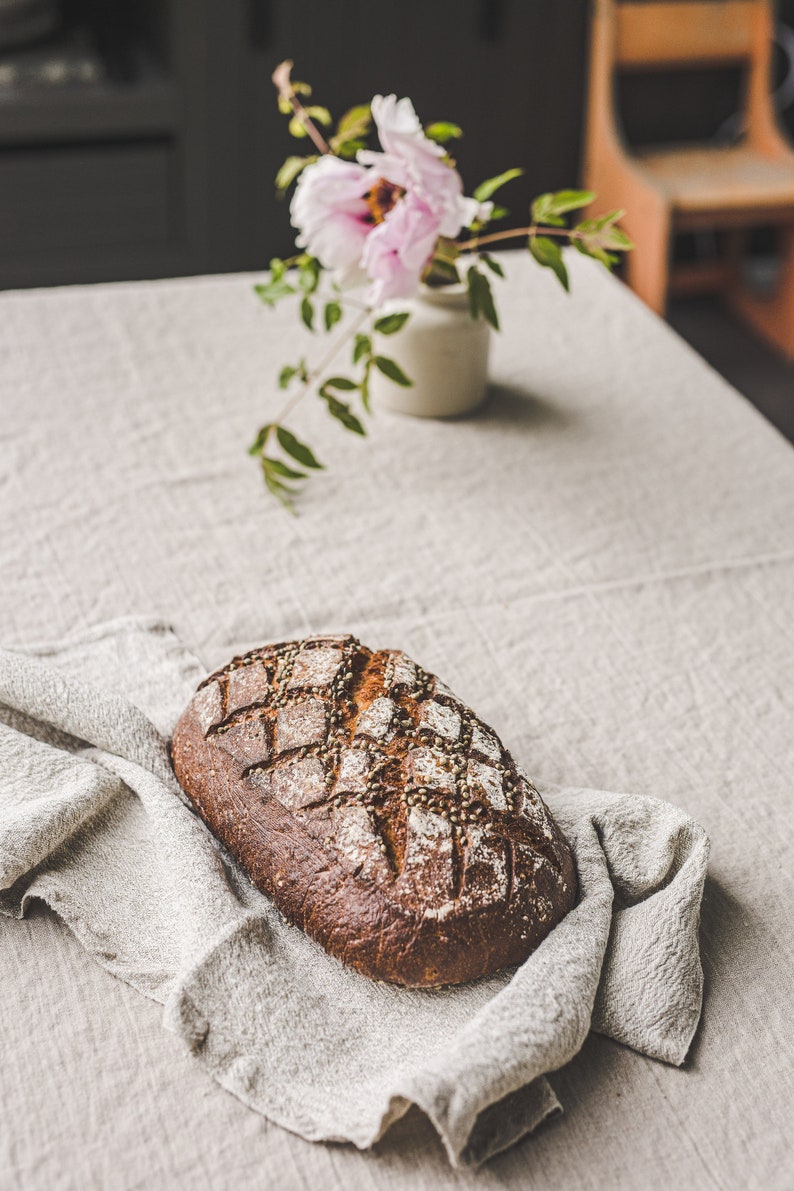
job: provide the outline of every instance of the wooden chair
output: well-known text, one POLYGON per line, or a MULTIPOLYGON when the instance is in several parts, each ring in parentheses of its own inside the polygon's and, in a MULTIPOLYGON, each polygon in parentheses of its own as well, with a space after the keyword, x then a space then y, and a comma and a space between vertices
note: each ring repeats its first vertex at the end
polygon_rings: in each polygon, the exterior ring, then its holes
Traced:
POLYGON ((598 209, 626 208, 623 224, 637 246, 628 256, 627 275, 630 287, 656 311, 663 314, 668 291, 720 290, 735 310, 775 347, 794 359, 794 153, 778 128, 770 95, 770 65, 773 30, 773 0, 669 0, 647 3, 621 3, 616 0, 594 0, 584 184, 598 194, 598 209), (675 149, 629 150, 622 136, 612 94, 616 70, 650 70, 739 63, 745 67, 743 139, 736 147, 690 146, 675 149), (749 228, 761 224, 779 226, 782 260, 775 293, 761 297, 742 283, 739 263, 749 228), (672 233, 705 229, 726 230, 727 252, 722 260, 669 269, 672 233))

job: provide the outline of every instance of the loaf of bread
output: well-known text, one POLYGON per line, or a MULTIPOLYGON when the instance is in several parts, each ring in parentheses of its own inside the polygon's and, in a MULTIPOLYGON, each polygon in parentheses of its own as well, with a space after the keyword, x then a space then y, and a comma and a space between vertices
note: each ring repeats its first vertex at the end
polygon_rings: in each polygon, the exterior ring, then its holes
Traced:
POLYGON ((524 960, 573 906, 578 888, 571 852, 543 801, 496 736, 436 678, 399 651, 370 651, 351 636, 325 636, 267 646, 236 658, 202 683, 178 722, 172 741, 173 766, 180 784, 212 832, 223 842, 256 886, 271 898, 282 914, 341 961, 371 978, 417 987, 465 982, 524 960))

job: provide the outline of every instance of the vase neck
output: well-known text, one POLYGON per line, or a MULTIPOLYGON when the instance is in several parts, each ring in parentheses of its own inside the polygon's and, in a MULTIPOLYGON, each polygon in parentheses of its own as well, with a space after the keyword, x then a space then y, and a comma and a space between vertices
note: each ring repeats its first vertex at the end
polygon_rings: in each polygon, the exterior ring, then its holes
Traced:
POLYGON ((467 309, 469 302, 467 287, 462 283, 457 283, 453 285, 438 287, 421 286, 416 296, 418 301, 428 305, 444 307, 454 309, 467 309))

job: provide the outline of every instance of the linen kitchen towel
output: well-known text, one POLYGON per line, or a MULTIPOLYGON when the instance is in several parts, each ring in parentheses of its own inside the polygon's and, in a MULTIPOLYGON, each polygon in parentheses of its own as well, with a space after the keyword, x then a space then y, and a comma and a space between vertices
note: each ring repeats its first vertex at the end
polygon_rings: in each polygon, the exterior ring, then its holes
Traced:
POLYGON ((58 646, 0 653, 0 911, 20 918, 33 898, 50 906, 100 965, 164 1006, 164 1026, 181 1037, 212 1076, 253 1109, 308 1139, 344 1141, 368 1148, 415 1103, 432 1119, 453 1165, 474 1165, 509 1146, 561 1107, 545 1075, 571 1060, 593 1028, 655 1059, 681 1065, 699 1021, 702 988, 697 929, 709 845, 703 829, 677 808, 652 798, 578 789, 540 788, 574 850, 581 887, 578 904, 523 965, 465 986, 417 991, 373 982, 342 966, 279 915, 267 898, 254 889, 188 805, 172 773, 166 746, 171 728, 205 671, 167 626, 125 620, 58 646))

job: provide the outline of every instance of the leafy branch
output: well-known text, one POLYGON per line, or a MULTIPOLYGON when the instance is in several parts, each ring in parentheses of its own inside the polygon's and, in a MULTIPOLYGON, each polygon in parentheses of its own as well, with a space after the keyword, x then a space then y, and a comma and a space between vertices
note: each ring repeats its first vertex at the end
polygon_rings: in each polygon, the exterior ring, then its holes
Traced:
POLYGON ((285 193, 305 168, 318 160, 318 156, 331 154, 353 161, 358 152, 366 146, 366 139, 371 129, 372 119, 370 105, 357 105, 345 112, 338 121, 335 134, 327 139, 317 126, 330 127, 333 121, 327 108, 317 105, 304 105, 300 96, 311 96, 311 85, 291 79, 293 61, 287 60, 278 65, 271 78, 278 91, 278 105, 281 113, 290 117, 288 128, 291 135, 297 139, 309 138, 318 150, 316 154, 289 156, 279 169, 275 181, 278 193, 285 193))
MULTIPOLYGON (((620 259, 617 253, 629 250, 633 247, 632 241, 617 224, 626 212, 616 209, 597 218, 584 220, 569 228, 565 216, 592 203, 597 196, 591 191, 564 190, 557 192, 543 194, 534 200, 531 207, 531 224, 526 227, 483 234, 479 232, 472 237, 456 245, 460 253, 481 250, 483 246, 512 239, 525 238, 531 255, 540 265, 552 269, 567 292, 569 288, 569 280, 559 239, 566 241, 583 254, 597 260, 608 268, 612 268, 620 259)), ((516 171, 508 171, 509 176, 516 176, 516 171)))
MULTIPOLYGON (((310 390, 317 386, 317 394, 326 404, 329 414, 347 430, 362 436, 367 435, 364 423, 341 394, 359 394, 365 413, 370 413, 369 386, 371 372, 374 367, 399 385, 410 386, 412 382, 393 359, 374 352, 372 331, 388 336, 402 329, 409 317, 409 313, 396 313, 375 318, 372 308, 364 306, 348 328, 335 338, 317 365, 310 369, 303 357, 296 365, 285 365, 279 372, 277 386, 284 391, 297 382, 298 386, 273 421, 261 427, 248 450, 251 455, 259 458, 267 488, 289 512, 295 513, 293 499, 300 491, 293 485, 309 479, 309 472, 324 469, 312 449, 283 424, 310 390), (325 376, 344 346, 352 341, 351 363, 360 372, 357 379, 342 374, 325 376), (278 447, 287 456, 286 460, 271 453, 278 447), (371 320, 370 333, 364 333, 361 328, 371 320)), ((317 289, 320 273, 315 259, 302 254, 288 262, 278 259, 271 261, 271 276, 268 282, 254 287, 261 300, 271 308, 283 297, 301 295, 301 317, 308 329, 314 330, 315 305, 312 299, 317 289), (297 285, 289 278, 288 265, 297 269, 297 285)), ((334 299, 323 304, 323 325, 328 333, 344 316, 343 301, 334 299)))
MULTIPOLYGON (((284 423, 311 389, 325 402, 328 412, 345 430, 363 436, 367 432, 362 415, 370 413, 370 380, 374 369, 402 387, 413 384, 394 360, 379 351, 373 337, 399 333, 410 315, 406 313, 378 315, 372 308, 344 292, 332 281, 330 293, 320 291, 325 267, 307 239, 310 251, 271 261, 269 278, 254 288, 263 303, 272 308, 285 298, 295 299, 303 326, 313 334, 333 332, 350 307, 358 313, 333 341, 317 365, 310 368, 304 358, 282 367, 277 378, 278 389, 291 392, 276 419, 261 427, 249 450, 260 462, 268 490, 294 514, 293 500, 303 483, 324 464, 284 423), (350 375, 343 371, 327 375, 345 344, 351 346, 350 375), (354 409, 354 399, 360 399, 361 409, 354 409)), ((524 172, 513 167, 481 183, 474 191, 463 238, 439 236, 419 279, 431 287, 465 283, 472 319, 482 318, 498 331, 499 321, 490 276, 504 277, 502 265, 485 250, 491 245, 521 238, 538 264, 552 270, 567 291, 570 285, 561 247, 565 244, 611 268, 632 243, 619 226, 622 210, 568 225, 574 213, 589 205, 596 197, 589 191, 565 190, 541 195, 532 202, 529 225, 514 230, 490 231, 490 226, 510 214, 507 208, 493 201, 495 195, 524 172)), ((354 162, 365 147, 374 122, 370 104, 357 105, 343 114, 334 129, 329 109, 310 102, 311 86, 292 79, 292 61, 284 61, 272 72, 280 111, 288 118, 289 133, 299 141, 309 141, 314 152, 288 156, 275 178, 277 191, 283 196, 306 169, 328 154, 354 162)), ((383 177, 366 192, 370 223, 380 223, 407 192, 383 177)), ((437 145, 446 146, 463 136, 460 126, 446 120, 424 126, 423 135, 437 145)), ((446 147, 439 158, 454 171, 455 163, 446 147)), ((361 162, 355 168, 366 176, 361 162)))
POLYGON ((279 109, 283 114, 291 116, 289 128, 291 134, 297 138, 310 137, 321 155, 331 152, 329 144, 317 127, 316 120, 326 126, 332 124, 332 118, 328 109, 316 105, 304 106, 298 95, 310 96, 312 90, 309 84, 291 80, 291 73, 293 64, 290 59, 278 64, 271 77, 278 91, 278 99, 279 109))
POLYGON ((525 227, 493 232, 485 230, 493 220, 509 213, 505 208, 493 206, 489 201, 500 188, 523 174, 522 170, 513 168, 480 184, 472 195, 480 205, 480 213, 468 229, 473 235, 461 241, 441 237, 421 279, 430 286, 444 286, 463 279, 466 285, 472 319, 483 317, 495 330, 500 327, 488 272, 504 277, 501 265, 483 250, 486 246, 515 239, 523 239, 537 263, 552 270, 567 291, 569 287, 569 278, 559 241, 570 243, 580 252, 611 268, 620 258, 615 254, 633 247, 630 239, 617 224, 625 212, 618 210, 568 226, 565 217, 591 203, 597 197, 590 191, 566 190, 540 195, 531 205, 531 224, 525 227), (473 264, 465 265, 463 257, 473 258, 473 264))

